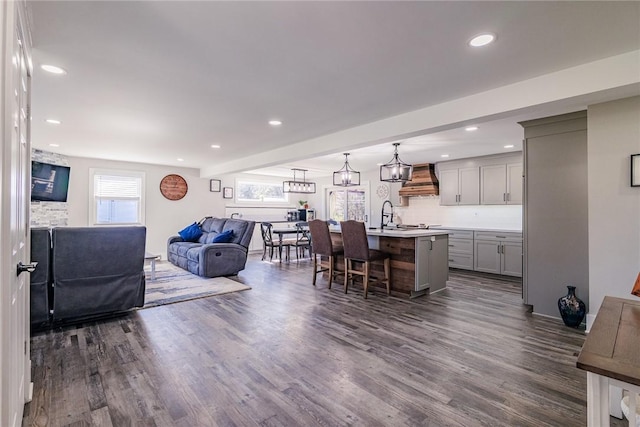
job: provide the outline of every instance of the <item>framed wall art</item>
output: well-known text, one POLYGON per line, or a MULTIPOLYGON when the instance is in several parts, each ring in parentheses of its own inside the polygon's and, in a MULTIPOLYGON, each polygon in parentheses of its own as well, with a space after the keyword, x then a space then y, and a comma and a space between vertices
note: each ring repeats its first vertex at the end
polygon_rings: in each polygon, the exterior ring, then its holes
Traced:
POLYGON ((210 192, 220 192, 221 190, 221 181, 217 179, 211 179, 210 182, 210 192))
POLYGON ((223 190, 223 198, 226 199, 232 199, 233 197, 233 188, 231 187, 224 187, 223 190))
POLYGON ((631 166, 630 170, 631 180, 631 187, 640 187, 640 154, 635 154, 631 156, 631 166))

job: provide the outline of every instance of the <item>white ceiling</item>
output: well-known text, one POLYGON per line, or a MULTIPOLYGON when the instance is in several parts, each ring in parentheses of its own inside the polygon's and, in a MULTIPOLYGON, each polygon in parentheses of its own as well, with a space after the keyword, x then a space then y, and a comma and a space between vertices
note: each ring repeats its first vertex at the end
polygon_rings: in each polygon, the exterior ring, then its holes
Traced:
MULTIPOLYGON (((30 1, 34 53, 32 146, 69 155, 199 168, 233 162, 332 133, 608 57, 640 49, 640 2, 293 2, 169 2, 30 1), (476 50, 465 44, 472 36, 487 30, 498 34, 496 43, 476 50), (57 77, 38 68, 46 63, 64 67, 69 74, 57 77), (270 127, 266 121, 276 118, 285 122, 281 127, 270 127), (47 117, 62 120, 61 126, 44 123, 47 117)), ((520 148, 522 131, 515 121, 534 117, 530 114, 482 123, 478 131, 471 133, 458 128, 401 141, 400 158, 411 163, 442 160, 441 154, 450 154, 450 159, 501 152, 508 143, 520 148)), ((357 154, 350 163, 364 169, 389 160, 393 151, 389 141, 382 146, 362 148, 362 141, 346 141, 339 150, 312 160, 299 157, 278 166, 265 153, 263 165, 250 164, 248 169, 267 174, 289 175, 291 166, 309 169, 312 177, 341 167, 344 150, 357 154)), ((577 106, 565 105, 536 110, 539 117, 577 106)))

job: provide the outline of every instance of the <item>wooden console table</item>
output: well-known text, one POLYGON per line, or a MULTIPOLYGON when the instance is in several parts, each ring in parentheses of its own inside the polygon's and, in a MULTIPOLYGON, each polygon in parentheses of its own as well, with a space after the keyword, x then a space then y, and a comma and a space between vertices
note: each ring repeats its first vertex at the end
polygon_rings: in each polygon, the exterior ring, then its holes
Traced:
MULTIPOLYGON (((635 398, 640 392, 640 301, 609 297, 605 297, 589 334, 586 339, 577 361, 577 367, 587 371, 587 423, 589 427, 601 426, 605 427, 609 426, 610 402, 610 387, 616 387, 630 391, 629 406, 629 426, 636 426, 635 416, 636 412, 635 398)), ((621 405, 619 400, 611 402, 613 407, 621 405)))

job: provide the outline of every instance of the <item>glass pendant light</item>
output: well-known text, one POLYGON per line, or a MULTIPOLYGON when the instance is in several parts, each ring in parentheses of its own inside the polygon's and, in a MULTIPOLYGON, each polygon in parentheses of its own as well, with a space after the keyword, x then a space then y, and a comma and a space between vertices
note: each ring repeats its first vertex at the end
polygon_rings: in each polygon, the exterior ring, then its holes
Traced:
POLYGON ((402 162, 398 155, 398 147, 401 143, 394 143, 394 156, 389 163, 380 166, 380 181, 391 182, 405 182, 411 180, 413 167, 409 164, 402 162))
POLYGON ((348 157, 350 153, 343 153, 345 156, 345 162, 343 166, 340 170, 333 172, 333 185, 346 187, 351 186, 360 186, 360 172, 355 171, 348 163, 348 157))

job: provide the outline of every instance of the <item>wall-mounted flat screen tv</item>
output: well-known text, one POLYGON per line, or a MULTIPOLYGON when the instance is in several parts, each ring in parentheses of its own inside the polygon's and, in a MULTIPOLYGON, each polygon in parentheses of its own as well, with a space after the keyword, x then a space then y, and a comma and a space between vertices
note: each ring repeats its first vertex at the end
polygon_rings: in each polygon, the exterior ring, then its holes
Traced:
POLYGON ((31 194, 31 201, 43 201, 66 202, 69 184, 70 168, 67 166, 57 165, 35 161, 32 161, 31 194))

